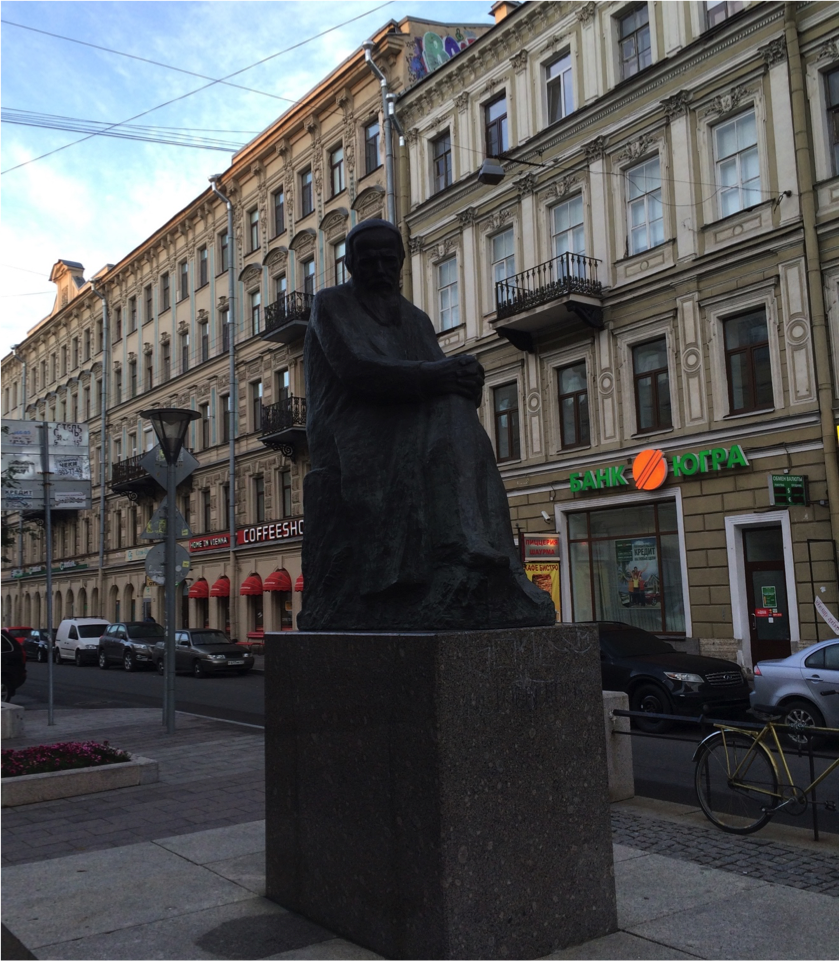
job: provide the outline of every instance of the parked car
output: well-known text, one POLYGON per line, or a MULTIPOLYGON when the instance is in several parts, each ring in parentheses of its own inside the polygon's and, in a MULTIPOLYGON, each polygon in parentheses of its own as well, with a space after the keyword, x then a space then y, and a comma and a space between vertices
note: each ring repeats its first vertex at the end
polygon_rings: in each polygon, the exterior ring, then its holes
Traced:
POLYGON ((22 686, 26 679, 26 655, 22 645, 4 628, 2 634, 2 701, 7 702, 11 700, 18 688, 22 686))
POLYGON ((50 636, 55 637, 55 630, 49 631, 43 628, 32 628, 24 639, 23 644, 27 656, 32 658, 39 663, 43 663, 47 661, 50 655, 50 636))
MULTIPOLYGON (((629 695, 630 710, 661 714, 696 716, 703 714, 720 717, 737 717, 748 709, 750 688, 744 672, 735 662, 680 651, 648 631, 620 622, 599 622, 601 670, 603 690, 623 691, 629 695)), ((636 726, 645 732, 661 733, 672 727, 672 722, 661 719, 636 719, 636 726)))
MULTIPOLYGON (((801 723, 807 726, 839 728, 839 638, 833 638, 810 646, 783 659, 759 661, 754 667, 754 690, 751 696, 752 706, 783 707, 787 713, 786 718, 788 722, 801 723)), ((789 734, 788 738, 797 744, 805 740, 803 735, 789 734)))
POLYGON ((100 617, 65 618, 59 623, 56 633, 54 651, 54 662, 59 665, 65 660, 74 661, 77 666, 89 663, 95 663, 98 655, 98 640, 110 621, 100 617))
POLYGON ((10 636, 22 645, 28 633, 33 629, 31 627, 21 626, 13 626, 6 629, 10 636))
POLYGON ((112 623, 98 640, 98 662, 100 669, 108 669, 111 664, 121 664, 125 670, 130 672, 142 667, 153 667, 153 648, 157 641, 165 636, 164 628, 157 623, 142 621, 131 621, 112 623))
MULTIPOLYGON (((254 655, 234 643, 222 631, 210 629, 186 629, 175 632, 175 672, 189 672, 198 677, 232 671, 242 675, 248 673, 254 665, 254 655)), ((165 673, 165 641, 159 641, 154 650, 155 663, 159 673, 165 673)))

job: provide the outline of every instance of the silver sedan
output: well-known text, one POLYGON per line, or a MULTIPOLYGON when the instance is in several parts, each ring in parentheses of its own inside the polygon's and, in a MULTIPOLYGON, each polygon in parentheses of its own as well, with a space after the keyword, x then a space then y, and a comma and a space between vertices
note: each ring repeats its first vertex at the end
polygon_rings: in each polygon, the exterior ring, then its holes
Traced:
POLYGON ((784 659, 761 661, 754 668, 754 690, 750 696, 752 705, 782 706, 789 711, 787 720, 803 723, 809 726, 839 728, 839 638, 834 638, 808 647, 784 659))

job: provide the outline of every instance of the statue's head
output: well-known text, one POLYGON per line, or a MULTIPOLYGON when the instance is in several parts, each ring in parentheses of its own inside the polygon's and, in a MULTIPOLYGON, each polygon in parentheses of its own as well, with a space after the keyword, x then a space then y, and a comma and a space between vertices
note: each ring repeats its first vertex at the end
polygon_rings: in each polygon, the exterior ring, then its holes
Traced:
POLYGON ((401 235, 397 227, 388 221, 377 219, 371 219, 360 222, 347 235, 345 262, 357 286, 372 292, 383 293, 398 291, 400 270, 405 256, 401 235))

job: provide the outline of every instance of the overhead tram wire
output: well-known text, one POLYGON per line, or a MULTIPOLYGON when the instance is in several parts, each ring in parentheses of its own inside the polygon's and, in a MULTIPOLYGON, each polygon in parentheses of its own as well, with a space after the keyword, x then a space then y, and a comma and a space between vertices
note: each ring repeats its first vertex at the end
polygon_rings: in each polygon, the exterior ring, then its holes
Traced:
MULTIPOLYGON (((109 129, 121 126, 164 107, 180 101, 218 84, 223 83, 231 78, 307 44, 340 28, 361 19, 378 10, 391 4, 394 0, 385 0, 385 2, 365 12, 303 40, 245 67, 233 72, 225 77, 214 80, 207 84, 141 112, 123 121, 109 125, 109 129)), ((40 160, 97 136, 101 136, 103 132, 94 133, 30 159, 0 172, 3 175, 40 160)))

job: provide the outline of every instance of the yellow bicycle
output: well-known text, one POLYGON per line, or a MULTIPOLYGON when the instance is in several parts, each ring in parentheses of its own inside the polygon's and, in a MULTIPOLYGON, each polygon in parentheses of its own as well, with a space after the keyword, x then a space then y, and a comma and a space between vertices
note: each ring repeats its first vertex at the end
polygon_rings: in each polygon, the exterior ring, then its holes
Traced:
MULTIPOLYGON (((807 787, 799 787, 794 783, 776 726, 787 714, 783 707, 770 707, 755 705, 751 711, 766 723, 761 730, 756 731, 725 724, 714 724, 719 729, 701 742, 694 756, 696 764, 694 782, 697 798, 703 811, 710 821, 725 832, 742 835, 752 833, 763 827, 780 811, 798 815, 803 814, 808 804, 808 795, 839 766, 839 758, 833 761, 807 787), (771 749, 773 745, 777 753, 777 761, 771 749)), ((808 734, 839 734, 837 729, 782 724, 778 726, 804 731, 808 734)), ((828 810, 836 810, 834 802, 824 802, 828 810)))

